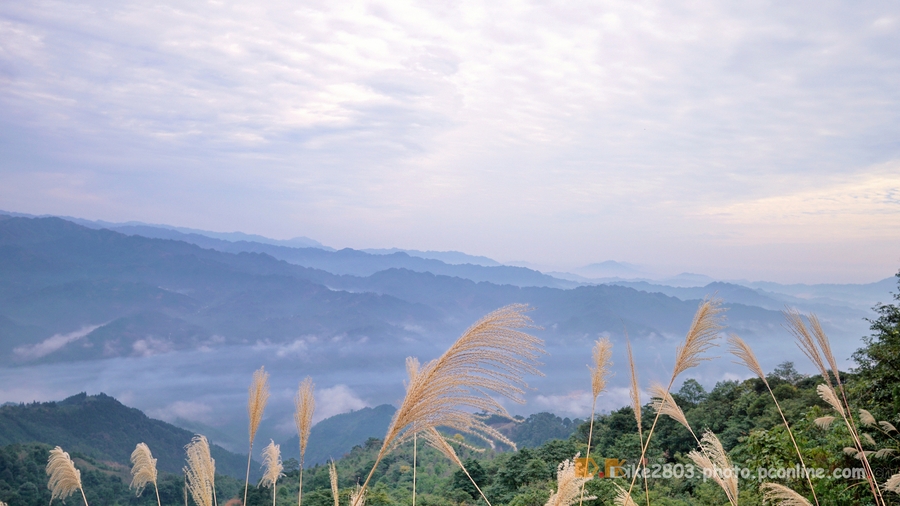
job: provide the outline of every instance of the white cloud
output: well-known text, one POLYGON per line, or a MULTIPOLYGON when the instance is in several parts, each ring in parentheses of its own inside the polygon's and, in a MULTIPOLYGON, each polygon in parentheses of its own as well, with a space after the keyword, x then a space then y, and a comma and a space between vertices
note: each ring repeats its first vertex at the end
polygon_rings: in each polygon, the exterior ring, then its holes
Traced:
POLYGON ((148 416, 169 422, 173 422, 179 419, 209 423, 213 421, 213 408, 206 403, 194 401, 176 401, 161 408, 147 410, 148 416))
MULTIPOLYGON (((813 193, 825 182, 900 159, 894 136, 900 111, 900 33, 893 29, 900 14, 897 3, 876 1, 863 8, 852 2, 750 4, 593 1, 577 4, 537 4, 515 1, 440 4, 399 1, 296 4, 275 0, 250 4, 161 2, 67 2, 46 0, 0 4, 0 102, 4 109, 0 132, 16 141, 5 144, 0 179, 0 207, 19 211, 165 222, 210 229, 240 229, 281 237, 307 235, 336 246, 459 249, 495 257, 574 265, 612 258, 657 264, 660 249, 682 268, 714 268, 727 257, 733 272, 762 253, 721 239, 737 235, 766 236, 776 243, 795 234, 847 236, 843 244, 856 243, 860 234, 880 245, 876 256, 864 262, 872 273, 896 268, 896 243, 878 230, 881 217, 860 231, 859 220, 798 224, 797 215, 777 222, 770 234, 759 233, 760 221, 793 190, 813 193), (708 213, 721 209, 736 216, 723 221, 708 213)), ((789 258, 821 254, 822 242, 817 239, 789 258)), ((870 207, 864 201, 845 200, 846 207, 862 218, 870 207)), ((841 264, 831 258, 819 272, 833 272, 841 264)), ((777 262, 764 257, 760 269, 777 262)))
POLYGON ((85 326, 78 330, 65 334, 56 334, 34 345, 24 345, 14 348, 13 352, 16 357, 25 360, 31 360, 43 357, 64 347, 68 344, 76 341, 84 337, 94 330, 99 328, 99 324, 94 326, 85 326))
POLYGON ((353 410, 358 410, 368 406, 368 404, 357 396, 347 385, 339 384, 332 387, 322 389, 315 391, 316 404, 316 408, 314 416, 314 423, 326 418, 353 410))
MULTIPOLYGON (((592 402, 592 392, 583 390, 575 390, 567 393, 535 396, 533 404, 541 410, 545 410, 561 416, 566 416, 586 418, 590 417, 592 402)), ((630 396, 628 388, 622 387, 612 387, 603 392, 597 399, 596 413, 617 409, 630 404, 630 396)))

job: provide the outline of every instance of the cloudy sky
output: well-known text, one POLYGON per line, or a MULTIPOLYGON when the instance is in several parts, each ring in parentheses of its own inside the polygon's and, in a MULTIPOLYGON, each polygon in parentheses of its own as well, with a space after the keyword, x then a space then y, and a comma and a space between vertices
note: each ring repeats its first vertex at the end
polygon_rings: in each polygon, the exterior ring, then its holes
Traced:
POLYGON ((50 1, 0 2, 0 210, 120 221, 135 220, 222 231, 237 230, 280 238, 306 235, 334 247, 392 247, 460 251, 563 269, 610 259, 635 263, 665 272, 695 271, 718 277, 791 282, 869 282, 889 276, 900 268, 900 5, 896 2, 502 2, 300 2, 50 1))

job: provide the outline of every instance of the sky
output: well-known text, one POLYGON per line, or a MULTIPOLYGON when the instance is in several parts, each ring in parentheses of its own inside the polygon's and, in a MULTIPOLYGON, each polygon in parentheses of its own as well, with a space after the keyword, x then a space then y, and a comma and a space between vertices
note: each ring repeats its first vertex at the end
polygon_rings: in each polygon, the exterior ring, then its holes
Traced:
POLYGON ((333 247, 453 250, 553 269, 567 269, 607 260, 625 261, 669 274, 690 271, 723 279, 857 283, 887 278, 900 268, 900 5, 896 2, 630 2, 300 2, 50 1, 0 2, 0 209, 24 213, 64 215, 118 222, 133 220, 218 231, 240 231, 278 238, 307 236, 333 247))

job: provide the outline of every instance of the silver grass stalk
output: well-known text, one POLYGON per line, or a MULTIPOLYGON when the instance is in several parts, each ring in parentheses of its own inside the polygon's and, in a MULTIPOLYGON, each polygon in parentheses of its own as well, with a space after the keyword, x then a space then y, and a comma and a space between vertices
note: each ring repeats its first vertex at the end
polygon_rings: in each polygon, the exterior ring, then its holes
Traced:
MULTIPOLYGON (((423 433, 423 437, 428 444, 439 451, 463 470, 466 475, 475 487, 488 506, 491 506, 491 504, 482 491, 479 486, 474 480, 468 472, 463 463, 454 449, 440 433, 438 430, 433 427, 423 433)), ((351 500, 351 505, 357 504, 351 500)), ((469 446, 461 443, 464 446, 469 446)))
POLYGON ((617 490, 617 493, 614 499, 614 504, 617 506, 637 506, 636 502, 633 499, 627 490, 615 483, 614 484, 617 490))
MULTIPOLYGON (((697 366, 703 361, 712 359, 701 355, 716 345, 713 341, 724 327, 724 310, 719 299, 708 299, 701 302, 683 343, 676 350, 676 362, 668 385, 665 390, 669 392, 677 377, 687 369, 697 366)), ((643 462, 655 429, 661 413, 657 411, 647 437, 642 446, 642 450, 639 461, 643 462)), ((638 473, 634 473, 626 494, 629 498, 633 489, 638 473)))
POLYGON ((489 441, 496 439, 513 444, 500 433, 472 415, 470 411, 483 411, 509 417, 505 408, 488 394, 492 393, 523 404, 522 395, 527 384, 522 377, 526 374, 540 375, 537 358, 543 353, 542 341, 517 329, 533 327, 529 318, 524 314, 528 309, 527 305, 515 304, 497 310, 485 316, 471 327, 440 357, 423 365, 414 360, 407 361, 408 370, 412 371, 405 398, 394 415, 374 464, 362 486, 364 492, 378 465, 387 453, 399 444, 432 427, 446 427, 475 435, 489 441))
POLYGON ((721 443, 714 433, 707 429, 701 439, 701 451, 691 451, 688 455, 694 463, 703 469, 724 490, 731 506, 738 506, 738 481, 732 465, 721 443))
MULTIPOLYGON (((593 364, 589 367, 591 375, 592 393, 592 406, 589 431, 589 436, 586 455, 586 467, 589 460, 592 441, 592 435, 597 396, 598 397, 606 387, 606 378, 609 374, 610 369, 612 365, 611 357, 612 353, 612 344, 608 338, 604 337, 596 342, 592 350, 593 364)), ((585 480, 581 482, 581 495, 583 496, 585 480)), ((583 497, 579 500, 579 505, 583 504, 583 497)))
POLYGON ((340 506, 339 501, 339 496, 338 479, 336 466, 334 460, 332 459, 329 465, 329 475, 334 504, 334 506, 340 506))
POLYGON ((158 489, 157 478, 157 459, 153 458, 152 454, 148 446, 143 442, 136 445, 135 449, 132 453, 130 459, 133 465, 131 472, 133 478, 130 487, 136 489, 136 495, 140 496, 143 490, 148 483, 153 483, 156 493, 158 505, 161 505, 158 489))
POLYGON ((650 389, 652 400, 651 408, 659 414, 668 416, 676 421, 688 429, 699 445, 701 443, 690 426, 683 411, 678 405, 668 390, 659 383, 653 383, 650 389))
POLYGON ((366 499, 365 492, 362 487, 357 484, 356 489, 351 493, 350 498, 350 504, 354 504, 360 506, 364 506, 366 499))
POLYGON ((860 423, 865 426, 872 426, 877 424, 877 422, 873 415, 868 411, 864 409, 859 409, 860 417, 860 423))
POLYGON ((812 506, 810 502, 804 497, 799 494, 795 491, 783 485, 769 482, 770 483, 764 483, 759 487, 763 491, 764 501, 773 503, 777 506, 812 506))
MULTIPOLYGON (((642 415, 642 408, 639 385, 632 349, 626 332, 626 340, 627 350, 630 372, 630 399, 638 430, 639 439, 643 446, 642 415)), ((649 492, 649 487, 647 477, 643 472, 642 477, 645 488, 646 503, 650 505, 649 492)))
POLYGON ((310 377, 306 377, 300 385, 294 400, 295 404, 295 409, 294 418, 298 433, 300 450, 300 465, 298 495, 298 506, 302 506, 302 495, 303 473, 305 452, 311 430, 313 416, 315 408, 314 389, 314 385, 310 377))
POLYGON ((74 463, 67 452, 64 452, 61 447, 57 446, 50 453, 46 470, 49 477, 48 482, 48 487, 51 491, 51 502, 57 498, 64 500, 77 490, 81 492, 84 501, 86 506, 88 505, 81 481, 80 471, 74 467, 74 463))
POLYGON ((819 395, 839 413, 845 424, 857 449, 857 454, 864 466, 866 479, 877 505, 885 502, 864 448, 854 421, 851 407, 847 399, 835 358, 831 349, 829 340, 822 329, 817 317, 813 314, 808 316, 812 332, 807 329, 799 313, 795 310, 784 311, 790 330, 796 337, 801 348, 819 370, 827 384, 827 388, 817 388, 819 395), (835 381, 833 383, 825 362, 831 367, 835 381), (842 398, 838 399, 837 390, 839 391, 842 398))
MULTIPOLYGON (((792 442, 816 504, 819 504, 815 490, 811 480, 810 474, 807 470, 802 454, 796 441, 793 432, 767 379, 753 351, 747 343, 737 335, 733 334, 727 339, 730 346, 729 351, 740 360, 740 362, 757 375, 762 381, 767 388, 786 429, 792 442)), ((824 428, 835 418, 831 416, 831 421, 823 420, 820 418, 815 420, 816 424, 824 428)))
POLYGON ((186 480, 187 488, 197 506, 212 506, 216 504, 214 479, 215 473, 215 461, 211 458, 208 440, 202 435, 196 435, 186 447, 186 460, 188 465, 184 469, 186 480))
POLYGON ((270 440, 270 444, 263 450, 263 462, 264 472, 260 482, 259 486, 272 486, 273 492, 273 506, 275 506, 275 502, 277 489, 276 484, 279 477, 283 476, 283 467, 280 454, 280 446, 275 444, 273 440, 270 440))
POLYGON ((252 451, 254 439, 265 409, 269 396, 269 386, 268 382, 269 376, 263 367, 254 372, 251 384, 248 390, 248 406, 247 406, 249 421, 248 429, 249 435, 249 446, 248 459, 245 483, 244 500, 242 504, 246 504, 249 481, 250 464, 252 459, 252 451))
POLYGON ((583 492, 584 484, 592 478, 588 477, 581 478, 576 475, 574 462, 581 454, 576 454, 572 460, 568 459, 560 463, 557 468, 557 490, 549 498, 544 506, 571 506, 581 495, 581 500, 586 499, 591 500, 596 498, 596 496, 583 497, 583 492))

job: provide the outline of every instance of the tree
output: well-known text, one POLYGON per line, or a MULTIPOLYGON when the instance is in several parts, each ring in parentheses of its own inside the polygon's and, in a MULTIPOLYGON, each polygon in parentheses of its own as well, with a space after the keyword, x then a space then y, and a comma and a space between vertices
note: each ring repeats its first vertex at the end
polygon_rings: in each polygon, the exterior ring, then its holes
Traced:
MULTIPOLYGON (((894 415, 900 411, 900 289, 893 297, 899 302, 894 304, 878 304, 873 309, 879 316, 874 320, 868 319, 873 334, 863 338, 865 346, 854 353, 853 358, 857 363, 859 398, 867 399, 871 404, 872 410, 886 415, 894 415)), ((896 276, 900 279, 900 271, 896 276)))

